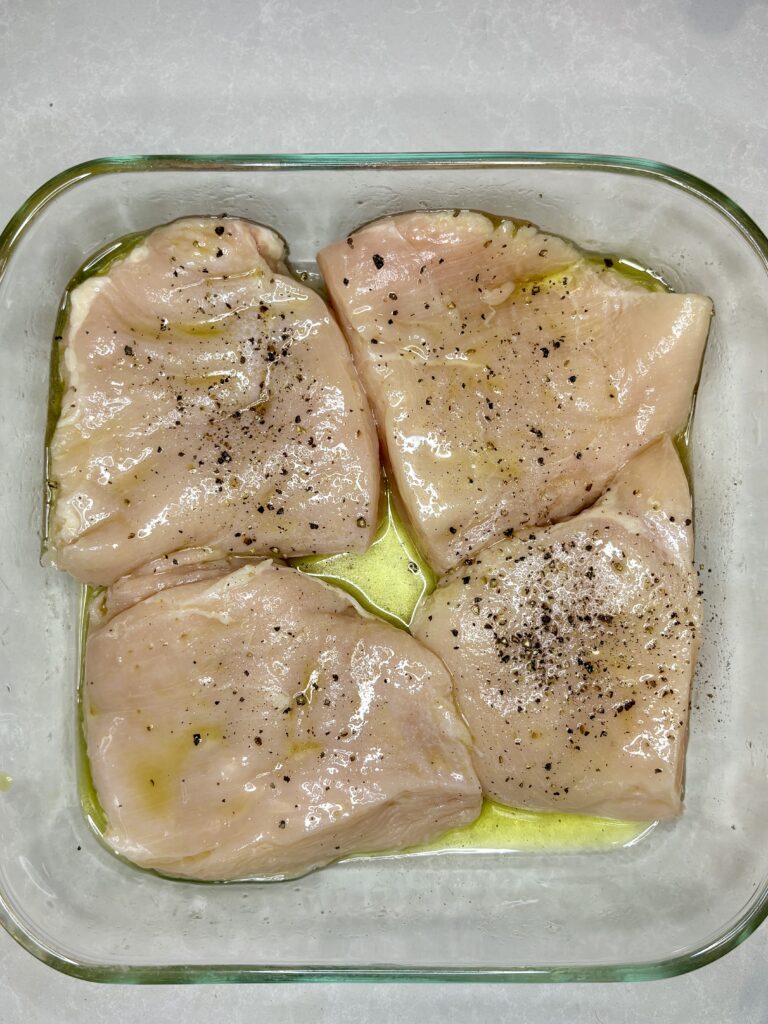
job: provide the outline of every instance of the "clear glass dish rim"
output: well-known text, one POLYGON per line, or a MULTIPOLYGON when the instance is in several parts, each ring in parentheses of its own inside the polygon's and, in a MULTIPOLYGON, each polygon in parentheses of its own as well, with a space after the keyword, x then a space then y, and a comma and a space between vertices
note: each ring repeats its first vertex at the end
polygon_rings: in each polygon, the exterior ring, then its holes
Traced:
MULTIPOLYGON (((733 225, 768 270, 768 238, 749 215, 726 194, 702 179, 670 165, 648 159, 602 154, 545 152, 475 151, 469 152, 254 154, 210 155, 140 155, 97 158, 73 166, 57 174, 31 194, 0 232, 0 282, 25 232, 48 204, 70 189, 94 177, 117 173, 158 172, 404 169, 413 170, 470 167, 598 171, 649 178, 663 182, 705 203, 733 225)), ((401 965, 277 965, 220 964, 114 965, 77 962, 56 952, 23 926, 0 888, 0 924, 26 950, 47 965, 70 976, 96 982, 155 984, 314 981, 546 982, 594 982, 656 980, 683 974, 715 961, 745 940, 768 916, 768 877, 739 917, 730 920, 718 934, 695 948, 655 961, 593 965, 486 967, 469 966, 448 968, 401 965)))

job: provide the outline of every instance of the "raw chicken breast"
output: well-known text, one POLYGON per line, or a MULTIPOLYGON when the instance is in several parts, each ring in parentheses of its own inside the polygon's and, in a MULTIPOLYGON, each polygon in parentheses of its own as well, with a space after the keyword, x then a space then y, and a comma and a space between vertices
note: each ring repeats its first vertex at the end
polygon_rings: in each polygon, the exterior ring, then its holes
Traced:
POLYGON ((319 295, 286 274, 283 243, 273 231, 236 218, 185 218, 155 230, 125 258, 72 290, 69 319, 62 343, 62 372, 67 388, 50 450, 50 477, 55 500, 48 536, 54 562, 84 582, 106 584, 161 555, 207 545, 215 555, 280 552, 286 555, 364 551, 372 539, 378 508, 380 473, 375 428, 344 339, 319 295))
POLYGON ((109 587, 94 595, 91 606, 95 615, 94 624, 103 625, 117 614, 153 594, 173 586, 208 579, 215 579, 246 565, 257 564, 262 560, 245 556, 230 556, 224 559, 217 559, 211 549, 199 548, 186 551, 175 556, 164 556, 149 563, 129 575, 122 577, 109 587))
POLYGON ((713 308, 707 297, 649 291, 604 264, 587 258, 567 242, 529 226, 465 211, 403 214, 377 221, 321 252, 318 259, 374 409, 391 471, 413 533, 433 567, 444 572, 462 558, 524 524, 546 524, 577 512, 591 502, 628 458, 662 433, 677 434, 686 424, 713 308))
POLYGON ((296 876, 348 854, 397 849, 433 839, 447 828, 471 822, 480 811, 481 795, 468 750, 469 736, 453 705, 450 677, 439 659, 403 631, 361 614, 343 592, 268 560, 153 593, 157 574, 143 574, 148 598, 133 590, 137 603, 104 620, 97 603, 87 641, 84 683, 84 717, 93 781, 108 820, 107 843, 137 864, 179 876, 202 879, 296 876))
POLYGON ((473 735, 475 765, 486 793, 505 804, 541 810, 578 812, 637 820, 661 819, 679 814, 691 684, 697 655, 700 608, 692 556, 691 507, 687 481, 671 440, 663 438, 630 461, 594 507, 557 526, 529 531, 494 545, 447 576, 416 616, 414 634, 441 656, 453 674, 458 702, 473 735))

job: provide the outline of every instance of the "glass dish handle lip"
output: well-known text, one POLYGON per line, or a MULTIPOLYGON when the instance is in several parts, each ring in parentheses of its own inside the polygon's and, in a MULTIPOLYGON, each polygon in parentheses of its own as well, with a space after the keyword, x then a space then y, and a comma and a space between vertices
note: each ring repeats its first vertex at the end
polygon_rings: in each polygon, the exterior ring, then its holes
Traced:
POLYGON ((14 250, 30 226, 45 207, 66 191, 91 179, 106 174, 151 171, 210 171, 361 170, 382 169, 409 170, 469 167, 496 167, 599 171, 641 176, 662 181, 702 201, 714 209, 736 228, 760 259, 768 274, 768 238, 749 215, 729 196, 703 179, 671 165, 649 159, 605 154, 516 151, 433 152, 398 153, 336 153, 135 155, 96 158, 67 168, 48 180, 30 195, 10 219, 0 235, 0 284, 14 250))
POLYGON ((757 929, 768 914, 768 886, 719 935, 705 940, 694 949, 673 954, 663 959, 635 964, 625 963, 600 966, 567 964, 545 967, 530 965, 515 967, 435 967, 373 964, 349 966, 328 964, 286 965, 205 964, 117 965, 83 963, 60 955, 30 934, 16 917, 0 893, 0 923, 19 945, 49 967, 72 977, 99 983, 173 984, 186 983, 365 982, 458 982, 501 983, 626 982, 659 980, 692 972, 717 960, 741 944, 757 929))

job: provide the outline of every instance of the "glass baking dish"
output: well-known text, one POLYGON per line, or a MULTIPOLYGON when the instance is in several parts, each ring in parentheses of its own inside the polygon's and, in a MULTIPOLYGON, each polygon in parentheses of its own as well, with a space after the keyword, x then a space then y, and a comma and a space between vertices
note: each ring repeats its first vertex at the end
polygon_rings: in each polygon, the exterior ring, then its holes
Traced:
POLYGON ((768 239, 736 204, 702 181, 662 164, 624 158, 573 154, 475 153, 471 154, 149 157, 102 159, 65 171, 33 194, 0 235, 0 433, 4 457, 0 583, 3 604, 0 709, 0 919, 11 935, 43 962, 70 974, 97 981, 160 982, 315 980, 633 980, 674 975, 714 960, 749 935, 768 912, 768 698, 767 477, 763 447, 768 421, 768 239), (528 219, 595 250, 626 255, 660 271, 670 285, 711 295, 717 307, 697 400, 691 453, 699 561, 706 605, 706 627, 693 704, 684 816, 622 849, 563 853, 461 851, 407 858, 355 860, 285 883, 205 885, 168 881, 122 864, 97 842, 81 811, 76 774, 76 713, 79 588, 70 578, 39 565, 45 427, 51 338, 62 293, 74 270, 110 240, 187 214, 228 212, 266 223, 288 238, 293 266, 311 270, 317 249, 375 216, 420 207, 475 207, 528 219))

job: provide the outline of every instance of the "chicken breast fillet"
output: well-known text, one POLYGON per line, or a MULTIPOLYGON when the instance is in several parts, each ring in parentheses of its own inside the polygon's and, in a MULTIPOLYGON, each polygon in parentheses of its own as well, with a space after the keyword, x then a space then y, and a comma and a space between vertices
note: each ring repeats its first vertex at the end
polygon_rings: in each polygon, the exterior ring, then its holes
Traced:
POLYGON ((103 275, 91 277, 74 289, 61 349, 65 395, 50 449, 50 480, 55 499, 48 533, 52 561, 85 583, 106 584, 158 557, 188 548, 209 547, 216 557, 233 553, 301 555, 365 550, 371 541, 377 517, 380 475, 375 428, 343 336, 320 297, 286 273, 284 244, 274 232, 238 218, 185 218, 157 229, 103 275))
POLYGON ((592 508, 556 526, 528 531, 494 545, 448 574, 417 614, 413 633, 442 658, 453 674, 458 704, 473 734, 475 764, 486 794, 506 804, 540 810, 577 812, 636 820, 661 819, 679 814, 691 684, 697 655, 700 613, 697 579, 692 562, 691 503, 685 475, 671 441, 665 437, 635 457, 618 475, 608 491, 592 508))
POLYGON ((434 568, 441 573, 490 542, 523 525, 543 525, 575 513, 592 502, 626 460, 662 433, 676 434, 686 425, 712 312, 711 301, 703 296, 650 291, 608 266, 584 256, 568 242, 530 226, 464 211, 408 213, 379 220, 320 252, 318 260, 378 420, 380 434, 400 499, 417 541, 434 568))
MULTIPOLYGON (((469 735, 453 704, 450 676, 440 661, 405 632, 361 614, 344 593, 269 560, 157 591, 157 573, 143 575, 148 596, 142 599, 134 576, 131 608, 95 605, 85 654, 84 717, 93 782, 108 820, 106 842, 139 865, 186 878, 213 879, 296 876, 348 854, 398 849, 433 839, 450 827, 468 823, 480 813, 481 793, 468 751, 469 735)), ((184 580, 189 570, 173 569, 174 578, 184 580)))

